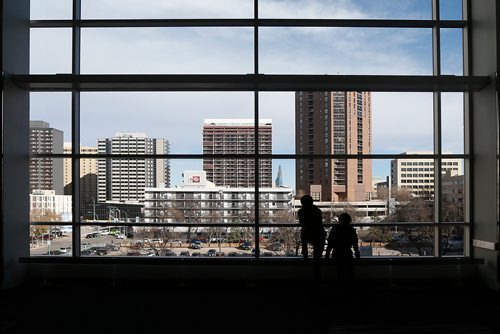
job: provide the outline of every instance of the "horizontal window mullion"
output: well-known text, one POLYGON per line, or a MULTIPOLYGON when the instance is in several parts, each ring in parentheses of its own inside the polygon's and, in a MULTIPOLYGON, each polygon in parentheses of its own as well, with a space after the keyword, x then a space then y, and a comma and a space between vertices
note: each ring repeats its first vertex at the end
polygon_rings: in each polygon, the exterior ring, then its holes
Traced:
MULTIPOLYGON (((71 226, 75 225, 82 226, 102 226, 111 227, 115 226, 140 227, 218 227, 254 227, 255 223, 159 223, 161 222, 153 223, 119 222, 101 221, 84 221, 75 223, 71 222, 51 221, 42 222, 34 221, 29 224, 35 226, 44 226, 48 225, 53 226, 71 226)), ((406 226, 413 226, 417 227, 424 226, 450 226, 457 225, 461 226, 470 225, 470 222, 442 222, 438 223, 432 222, 408 222, 366 223, 356 223, 354 222, 350 224, 354 227, 383 227, 406 226)), ((300 227, 299 223, 260 223, 259 227, 271 228, 286 227, 300 227)), ((336 225, 335 223, 323 223, 325 227, 336 225)))
POLYGON ((407 20, 363 19, 256 19, 258 20, 250 19, 93 19, 85 20, 76 21, 68 20, 31 20, 30 25, 33 28, 51 28, 72 27, 74 21, 81 28, 122 28, 145 27, 255 27, 340 27, 363 28, 431 28, 435 27, 446 28, 462 28, 467 26, 467 21, 457 20, 440 21, 436 20, 407 20))
POLYGON ((439 159, 470 159, 470 154, 407 154, 403 155, 399 154, 73 154, 49 154, 32 154, 29 158, 68 158, 91 159, 144 159, 148 158, 157 159, 192 159, 215 158, 252 159, 256 158, 263 159, 439 159))
POLYGON ((219 75, 198 74, 148 75, 83 75, 57 74, 55 75, 11 75, 13 82, 19 87, 33 91, 173 91, 289 91, 303 90, 308 91, 320 90, 333 91, 412 92, 460 92, 481 90, 490 84, 491 78, 487 76, 451 76, 447 75, 435 76, 377 75, 267 75, 263 74, 219 75))

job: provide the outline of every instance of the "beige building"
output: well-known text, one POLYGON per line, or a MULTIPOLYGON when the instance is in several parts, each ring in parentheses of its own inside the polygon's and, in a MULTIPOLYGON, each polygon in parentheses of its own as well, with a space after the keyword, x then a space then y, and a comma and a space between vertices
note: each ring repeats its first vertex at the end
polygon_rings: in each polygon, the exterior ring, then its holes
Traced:
MULTIPOLYGON (((255 125, 253 119, 205 119, 203 127, 203 154, 246 154, 250 155, 255 153, 255 125)), ((255 187, 255 163, 254 159, 215 158, 203 158, 203 170, 207 172, 207 179, 219 186, 240 188, 255 187)), ((261 119, 259 122, 259 145, 261 154, 272 154, 272 119, 261 119)), ((260 159, 259 164, 259 187, 268 188, 272 187, 272 164, 271 159, 260 159)))
MULTIPOLYGON (((406 189, 410 191, 415 195, 427 199, 432 199, 434 196, 434 159, 410 158, 402 158, 391 160, 391 189, 406 189)), ((450 159, 442 159, 441 163, 442 179, 442 186, 445 187, 445 176, 452 177, 452 176, 463 175, 463 168, 462 159, 448 158, 450 159)), ((401 155, 410 154, 432 154, 432 152, 406 152, 401 155)))
MULTIPOLYGON (((295 93, 296 129, 296 154, 371 154, 371 92, 312 92, 300 91, 295 93)), ((372 161, 365 159, 298 159, 296 163, 296 178, 297 194, 310 193, 316 201, 364 201, 372 191, 372 161)))
MULTIPOLYGON (((97 159, 83 158, 80 161, 80 197, 82 202, 91 202, 92 198, 97 199, 97 159)), ((71 159, 64 159, 64 194, 71 194, 72 176, 72 166, 71 159)), ((80 154, 97 154, 97 147, 87 146, 80 146, 80 154)), ((71 143, 64 142, 64 154, 71 154, 71 143)))

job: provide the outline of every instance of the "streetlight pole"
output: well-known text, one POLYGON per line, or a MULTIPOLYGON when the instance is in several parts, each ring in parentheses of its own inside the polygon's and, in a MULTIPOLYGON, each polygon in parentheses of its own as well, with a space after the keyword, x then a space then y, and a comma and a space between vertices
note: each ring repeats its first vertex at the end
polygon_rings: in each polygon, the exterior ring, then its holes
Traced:
MULTIPOLYGON (((221 222, 222 222, 224 218, 223 211, 223 191, 221 188, 219 191, 219 198, 220 200, 219 205, 220 215, 222 218, 221 217, 221 222)), ((219 252, 221 252, 221 226, 219 226, 218 229, 219 232, 218 239, 219 252)))

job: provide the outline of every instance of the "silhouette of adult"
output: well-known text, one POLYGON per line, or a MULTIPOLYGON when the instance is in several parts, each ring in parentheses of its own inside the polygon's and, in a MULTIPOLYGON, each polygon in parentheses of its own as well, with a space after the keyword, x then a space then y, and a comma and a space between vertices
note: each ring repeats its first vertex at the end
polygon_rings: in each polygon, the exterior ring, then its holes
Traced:
POLYGON ((351 216, 347 213, 343 213, 339 215, 339 224, 332 226, 328 236, 328 244, 326 250, 325 256, 328 260, 332 251, 332 257, 337 265, 339 284, 343 286, 346 283, 352 285, 353 281, 353 254, 352 249, 354 249, 354 254, 357 260, 360 258, 360 253, 358 243, 358 237, 355 229, 350 224, 352 220, 351 216))
POLYGON ((313 247, 314 273, 314 279, 316 283, 319 283, 321 274, 321 260, 325 243, 326 232, 324 229, 322 219, 322 211, 317 206, 313 204, 313 198, 309 195, 304 195, 301 199, 302 208, 298 210, 299 222, 301 226, 301 234, 302 254, 304 260, 308 259, 308 246, 310 243, 313 247))

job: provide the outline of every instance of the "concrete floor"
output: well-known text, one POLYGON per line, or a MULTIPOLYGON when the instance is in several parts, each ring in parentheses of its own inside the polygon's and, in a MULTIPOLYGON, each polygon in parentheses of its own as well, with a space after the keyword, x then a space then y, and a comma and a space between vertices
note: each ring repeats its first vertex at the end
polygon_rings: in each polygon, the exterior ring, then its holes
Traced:
POLYGON ((468 284, 464 285, 436 284, 409 282, 387 285, 375 284, 356 286, 355 290, 349 290, 326 284, 317 287, 309 286, 303 282, 227 282, 166 282, 162 283, 140 282, 122 282, 118 284, 52 283, 46 284, 34 283, 11 289, 1 291, 1 302, 0 333, 249 333, 370 333, 482 333, 498 333, 500 329, 500 296, 498 292, 468 284))

